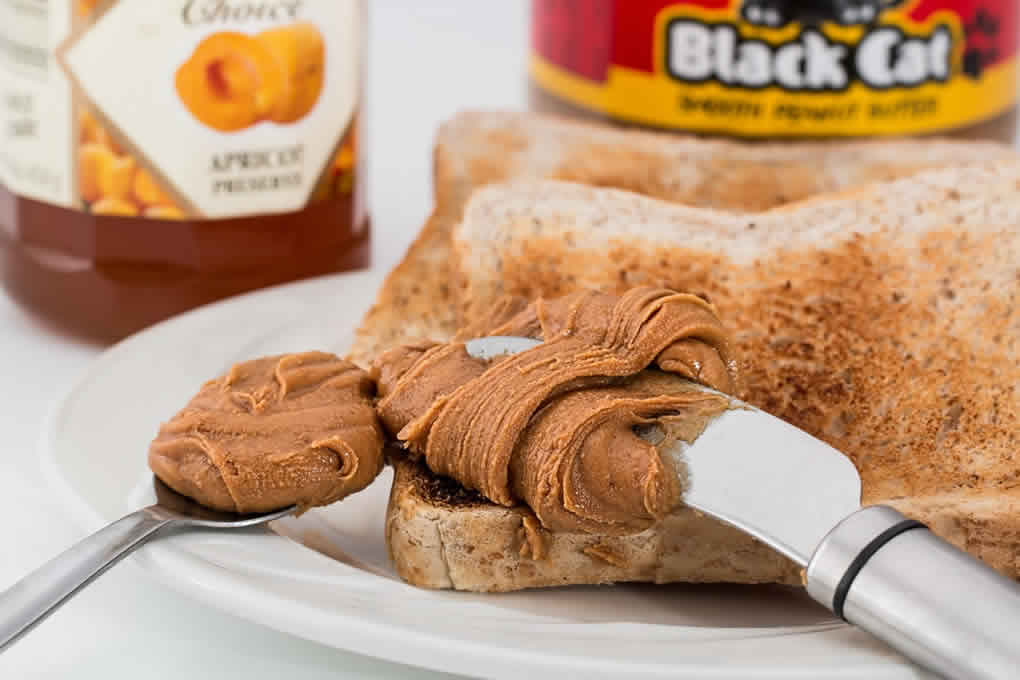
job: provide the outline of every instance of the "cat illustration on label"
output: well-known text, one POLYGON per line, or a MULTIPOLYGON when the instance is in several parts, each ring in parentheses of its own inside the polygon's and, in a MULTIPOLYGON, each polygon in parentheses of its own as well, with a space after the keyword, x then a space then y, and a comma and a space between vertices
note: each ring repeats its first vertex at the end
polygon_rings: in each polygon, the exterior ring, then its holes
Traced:
POLYGON ((849 26, 874 24, 884 10, 903 3, 905 0, 742 0, 741 16, 752 25, 773 28, 780 28, 796 21, 804 25, 818 25, 824 22, 831 22, 849 26))

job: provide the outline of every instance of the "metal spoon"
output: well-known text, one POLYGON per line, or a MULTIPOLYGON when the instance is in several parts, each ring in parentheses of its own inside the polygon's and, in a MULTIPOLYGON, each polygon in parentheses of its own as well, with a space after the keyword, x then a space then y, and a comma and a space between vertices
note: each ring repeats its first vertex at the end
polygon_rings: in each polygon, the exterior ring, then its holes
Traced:
POLYGON ((154 537, 168 534, 173 530, 195 528, 231 529, 255 526, 286 516, 295 510, 294 506, 268 513, 242 515, 211 510, 175 492, 154 476, 153 483, 158 503, 136 511, 110 524, 84 539, 40 567, 0 594, 0 653, 6 649, 84 587, 128 554, 154 537))

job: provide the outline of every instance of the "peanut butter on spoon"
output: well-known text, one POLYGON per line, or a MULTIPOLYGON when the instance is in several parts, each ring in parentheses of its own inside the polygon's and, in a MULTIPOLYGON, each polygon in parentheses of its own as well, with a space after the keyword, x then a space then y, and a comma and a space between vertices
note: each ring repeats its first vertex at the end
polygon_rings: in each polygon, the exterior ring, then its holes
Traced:
POLYGON ((299 513, 310 507, 330 504, 369 485, 383 466, 383 437, 372 403, 374 385, 365 372, 329 353, 308 352, 256 359, 235 365, 224 375, 207 383, 176 416, 163 425, 149 449, 149 466, 166 485, 208 507, 238 513, 263 512, 297 504, 299 513))
POLYGON ((450 477, 504 506, 527 503, 547 530, 628 533, 643 530, 672 511, 682 501, 683 467, 669 452, 678 440, 693 441, 712 417, 731 406, 726 396, 697 389, 691 380, 724 392, 734 392, 735 378, 728 337, 710 304, 698 297, 655 288, 638 288, 618 296, 587 291, 527 305, 518 300, 507 300, 448 344, 421 343, 391 350, 378 358, 373 368, 381 398, 377 406, 383 425, 414 455, 422 457, 433 472, 450 477), (524 336, 544 340, 543 344, 515 355, 486 361, 469 356, 462 341, 484 335, 524 336))

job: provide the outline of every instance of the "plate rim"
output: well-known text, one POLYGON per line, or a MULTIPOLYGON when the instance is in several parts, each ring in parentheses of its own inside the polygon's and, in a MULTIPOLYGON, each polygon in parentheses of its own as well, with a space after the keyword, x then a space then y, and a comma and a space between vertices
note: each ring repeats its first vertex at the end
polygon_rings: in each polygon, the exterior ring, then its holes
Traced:
MULTIPOLYGON (((780 669, 784 678, 818 678, 821 671, 834 678, 866 677, 887 680, 918 678, 918 670, 894 659, 879 658, 856 669, 842 669, 850 674, 817 666, 754 669, 743 666, 645 664, 640 667, 631 659, 613 663, 602 657, 589 660, 572 655, 520 649, 493 641, 488 644, 416 628, 397 622, 360 619, 355 615, 333 611, 331 627, 335 637, 330 639, 289 620, 283 626, 259 597, 231 596, 229 592, 270 596, 262 590, 230 584, 230 576, 209 569, 207 560, 175 547, 174 542, 155 542, 140 549, 130 558, 146 572, 178 593, 257 624, 324 645, 401 664, 443 672, 477 674, 482 661, 499 666, 489 677, 516 677, 527 672, 585 672, 587 677, 614 677, 625 671, 647 677, 688 677, 724 678, 773 677, 780 669), (386 653, 378 652, 373 642, 393 636, 395 629, 404 641, 401 645, 390 645, 386 653), (206 572, 202 581, 184 576, 197 570, 206 572), (212 582, 225 586, 221 590, 209 586, 212 582), (444 654, 435 654, 441 646, 444 654)), ((89 502, 63 470, 58 460, 56 430, 62 415, 86 386, 102 379, 105 367, 117 360, 118 356, 161 335, 165 328, 183 326, 218 314, 221 310, 250 300, 310 289, 355 277, 369 282, 382 280, 387 271, 374 268, 310 278, 245 293, 205 305, 155 324, 112 345, 90 360, 87 366, 48 407, 37 443, 39 463, 46 485, 56 491, 62 505, 69 510, 69 520, 88 531, 95 531, 111 521, 89 502)), ((726 627, 730 633, 744 632, 724 642, 773 637, 809 637, 849 630, 847 625, 837 622, 795 627, 726 627)), ((700 627, 634 623, 613 625, 696 629, 700 627)), ((299 543, 303 550, 315 551, 299 543)), ((609 625, 605 624, 565 624, 570 625, 609 625)))

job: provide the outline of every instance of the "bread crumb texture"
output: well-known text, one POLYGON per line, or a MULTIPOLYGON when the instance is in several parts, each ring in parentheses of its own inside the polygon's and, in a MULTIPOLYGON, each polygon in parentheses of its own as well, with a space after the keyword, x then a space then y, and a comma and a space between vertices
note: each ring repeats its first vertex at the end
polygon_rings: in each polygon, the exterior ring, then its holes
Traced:
MULTIPOLYGON (((1020 184, 1020 162, 927 173, 831 202, 809 202, 800 209, 740 218, 691 210, 616 191, 620 201, 585 186, 535 183, 532 190, 507 184, 477 206, 491 234, 471 233, 465 264, 465 315, 491 294, 558 295, 580 286, 619 291, 638 285, 664 286, 708 297, 735 335, 747 400, 821 438, 850 456, 862 474, 865 503, 893 501, 911 509, 957 543, 981 554, 981 541, 1010 542, 1014 555, 1000 555, 993 563, 1016 577, 1020 514, 1007 514, 1020 487, 1020 399, 1020 312, 1017 307, 1020 290, 1020 205, 1013 198, 1020 184), (564 217, 566 205, 602 203, 603 220, 597 208, 564 217), (493 245, 502 233, 518 234, 511 247, 493 245), (977 502, 987 493, 1000 498, 997 507, 977 502), (532 219, 538 226, 522 234, 520 220, 532 219), (620 206, 631 222, 612 211, 620 206), (909 501, 945 498, 945 503, 909 501)), ((472 201, 464 226, 475 224, 472 201)))

